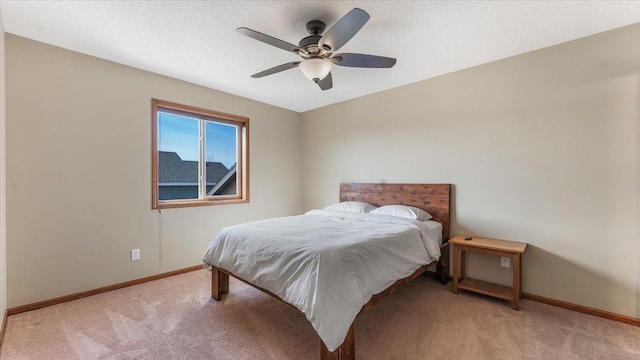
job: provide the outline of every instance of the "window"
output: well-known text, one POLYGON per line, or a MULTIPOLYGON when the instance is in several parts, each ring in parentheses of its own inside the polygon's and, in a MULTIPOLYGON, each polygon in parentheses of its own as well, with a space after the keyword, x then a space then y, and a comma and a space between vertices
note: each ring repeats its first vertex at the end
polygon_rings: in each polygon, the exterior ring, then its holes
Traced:
POLYGON ((152 209, 159 209, 249 202, 249 181, 248 177, 249 159, 248 155, 249 133, 249 119, 243 117, 166 102, 153 99, 152 107, 152 209))

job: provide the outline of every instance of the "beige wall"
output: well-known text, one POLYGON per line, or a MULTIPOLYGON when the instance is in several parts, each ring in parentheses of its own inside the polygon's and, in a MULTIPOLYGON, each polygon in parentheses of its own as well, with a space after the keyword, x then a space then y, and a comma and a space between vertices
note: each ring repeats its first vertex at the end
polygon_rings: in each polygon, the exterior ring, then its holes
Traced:
POLYGON ((7 306, 7 284, 6 280, 7 276, 6 267, 6 190, 6 161, 5 105, 5 35, 2 16, 0 13, 0 318, 0 328, 2 328, 4 316, 7 306))
POLYGON ((8 254, 8 306, 11 307, 199 264, 209 242, 222 227, 252 220, 300 213, 300 114, 206 88, 7 34, 7 136, 8 254), (247 204, 166 210, 161 214, 151 210, 150 149, 151 97, 249 117, 251 121, 251 202, 247 204), (142 249, 142 260, 133 262, 129 261, 129 252, 133 247, 142 249), (160 239, 160 216, 162 216, 162 265, 159 257, 160 239))
MULTIPOLYGON (((524 256, 523 275, 524 291, 631 316, 638 315, 637 193, 638 139, 637 91, 640 68, 640 24, 609 32, 303 113, 302 139, 303 149, 303 211, 337 202, 339 182, 367 182, 450 183, 454 185, 452 234, 471 234, 524 241, 531 244, 524 256)), ((471 256, 468 265, 470 275, 481 278, 510 284, 510 269, 499 268, 499 259, 488 256, 471 256)))
POLYGON ((637 198, 636 207, 636 222, 637 236, 636 234, 637 241, 636 245, 637 253, 636 260, 637 258, 637 285, 636 289, 637 293, 636 298, 636 316, 640 319, 640 144, 637 143, 640 142, 640 74, 635 77, 637 81, 636 92, 637 97, 636 106, 636 114, 637 124, 636 128, 637 134, 636 146, 637 150, 636 157, 636 172, 637 190, 636 194, 637 198))

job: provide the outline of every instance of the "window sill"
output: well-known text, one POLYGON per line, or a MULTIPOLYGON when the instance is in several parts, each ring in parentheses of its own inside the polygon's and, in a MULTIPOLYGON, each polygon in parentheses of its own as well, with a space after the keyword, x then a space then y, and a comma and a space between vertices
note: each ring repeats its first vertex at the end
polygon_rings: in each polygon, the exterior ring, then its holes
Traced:
POLYGON ((152 209, 155 210, 167 209, 180 208, 197 207, 208 206, 223 205, 236 204, 249 203, 249 199, 243 199, 228 199, 206 200, 181 201, 163 202, 153 204, 152 209))

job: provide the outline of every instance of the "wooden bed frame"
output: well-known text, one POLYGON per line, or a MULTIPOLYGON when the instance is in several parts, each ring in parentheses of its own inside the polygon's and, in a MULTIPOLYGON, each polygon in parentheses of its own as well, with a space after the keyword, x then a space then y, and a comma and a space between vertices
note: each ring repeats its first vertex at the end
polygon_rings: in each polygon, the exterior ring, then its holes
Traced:
MULTIPOLYGON (((356 183, 354 184, 340 184, 340 201, 357 201, 366 202, 375 206, 398 204, 417 207, 428 212, 433 216, 433 220, 443 224, 443 242, 441 246, 441 256, 439 260, 422 266, 407 278, 401 279, 383 291, 373 296, 362 308, 359 314, 363 313, 388 296, 392 294, 402 285, 412 280, 425 272, 437 262, 436 275, 442 284, 447 284, 449 272, 449 248, 450 204, 450 184, 374 184, 356 183)), ((221 300, 223 295, 229 293, 229 276, 236 278, 292 306, 274 294, 245 280, 222 268, 212 267, 212 298, 217 301, 221 300)), ((333 352, 329 351, 321 340, 321 360, 355 360, 354 324, 352 324, 342 345, 333 352)))

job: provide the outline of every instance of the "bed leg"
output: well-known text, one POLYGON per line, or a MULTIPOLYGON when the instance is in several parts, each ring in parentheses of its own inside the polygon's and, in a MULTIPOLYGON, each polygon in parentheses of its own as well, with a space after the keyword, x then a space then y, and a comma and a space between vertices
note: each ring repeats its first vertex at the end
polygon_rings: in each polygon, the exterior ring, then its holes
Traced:
POLYGON ((354 328, 354 324, 352 324, 342 345, 333 352, 329 352, 323 341, 321 339, 321 360, 355 360, 355 349, 354 328))
POLYGON ((222 295, 229 293, 229 275, 221 271, 218 267, 212 266, 211 296, 214 300, 219 301, 222 299, 222 295))
POLYGON ((441 246, 441 256, 438 262, 436 269, 436 275, 438 279, 442 285, 448 284, 450 271, 449 266, 449 247, 450 247, 448 243, 444 244, 446 245, 441 246))

